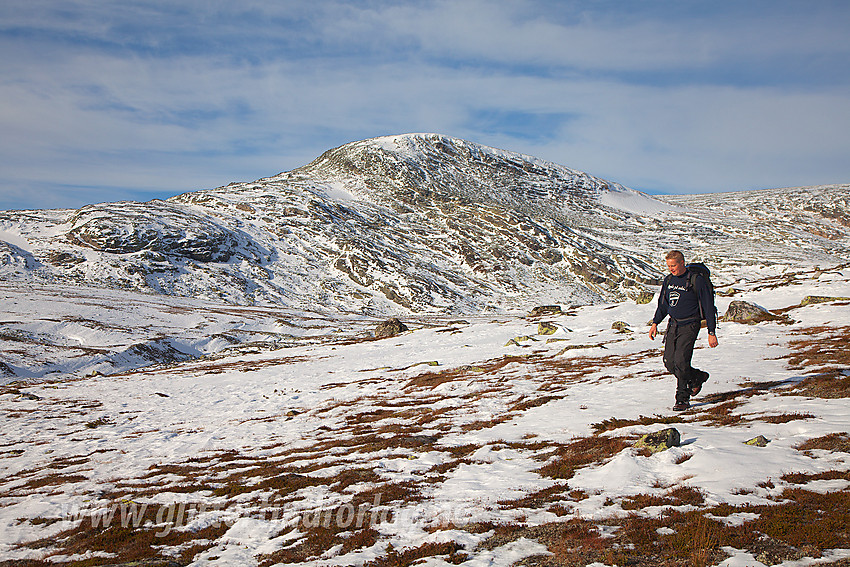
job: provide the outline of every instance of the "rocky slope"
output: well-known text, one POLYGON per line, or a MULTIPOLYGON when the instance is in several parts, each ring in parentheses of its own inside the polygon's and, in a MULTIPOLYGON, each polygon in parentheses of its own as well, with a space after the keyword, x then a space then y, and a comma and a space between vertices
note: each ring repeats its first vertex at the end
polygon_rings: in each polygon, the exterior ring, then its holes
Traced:
POLYGON ((415 134, 366 140, 334 148, 302 168, 256 181, 184 194, 164 201, 106 203, 73 210, 0 212, 0 278, 10 281, 68 282, 222 300, 244 304, 263 303, 375 314, 436 311, 462 313, 526 309, 538 303, 590 303, 635 295, 656 285, 661 274, 660 250, 679 247, 713 264, 731 279, 736 269, 753 265, 795 265, 801 262, 837 263, 849 254, 847 186, 657 199, 604 180, 545 161, 434 134, 415 134))

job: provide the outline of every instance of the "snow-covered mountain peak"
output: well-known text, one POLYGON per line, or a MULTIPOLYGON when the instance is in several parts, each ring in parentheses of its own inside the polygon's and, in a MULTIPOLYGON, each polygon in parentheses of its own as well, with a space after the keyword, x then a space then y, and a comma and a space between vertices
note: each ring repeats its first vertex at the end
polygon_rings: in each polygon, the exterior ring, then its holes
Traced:
POLYGON ((588 174, 536 158, 435 134, 405 134, 355 142, 331 149, 306 166, 268 178, 180 195, 164 201, 105 203, 68 211, 0 211, 0 279, 40 283, 71 282, 249 304, 267 304, 373 314, 424 312, 471 313, 526 310, 543 303, 583 304, 645 296, 661 281, 664 249, 683 249, 689 259, 706 261, 721 280, 733 281, 741 269, 838 263, 849 254, 846 186, 735 194, 654 198, 588 174))
POLYGON ((601 205, 640 214, 648 214, 671 209, 669 205, 647 195, 577 170, 533 157, 438 134, 403 134, 353 142, 330 150, 308 165, 278 176, 278 180, 320 179, 347 188, 346 193, 405 211, 406 206, 434 200, 471 202, 511 207, 536 213, 561 214, 591 213, 601 205))

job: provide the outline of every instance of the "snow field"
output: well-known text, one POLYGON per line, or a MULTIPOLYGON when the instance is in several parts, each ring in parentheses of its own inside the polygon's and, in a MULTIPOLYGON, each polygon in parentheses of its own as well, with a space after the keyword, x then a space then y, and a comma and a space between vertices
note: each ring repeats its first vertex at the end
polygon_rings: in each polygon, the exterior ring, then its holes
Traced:
MULTIPOLYGON (((106 376, 7 386, 0 397, 4 418, 0 441, 0 558, 70 560, 59 545, 36 548, 26 545, 87 521, 84 513, 131 501, 158 511, 180 502, 193 512, 192 520, 169 529, 168 515, 150 519, 158 530, 186 533, 216 526, 224 530, 194 557, 194 564, 256 565, 310 539, 302 523, 309 513, 333 520, 363 506, 365 522, 382 513, 375 540, 360 548, 346 549, 343 537, 310 562, 326 565, 358 564, 383 558, 389 551, 456 542, 465 551, 467 565, 509 565, 528 556, 549 552, 541 543, 525 537, 491 550, 480 546, 493 533, 464 530, 473 523, 523 523, 531 526, 578 519, 601 522, 627 515, 623 500, 639 495, 664 495, 677 486, 701 491, 706 506, 772 503, 784 490, 783 474, 850 470, 850 454, 815 450, 815 458, 796 449, 804 441, 850 430, 846 400, 784 394, 783 387, 760 389, 730 410, 741 421, 721 426, 710 417, 717 396, 768 381, 794 385, 819 368, 796 370, 788 366, 789 341, 816 325, 837 329, 850 325, 846 303, 834 302, 792 309, 793 325, 720 323, 718 349, 709 349, 702 334, 693 364, 710 372, 711 379, 678 424, 683 445, 648 457, 632 447, 578 470, 566 481, 540 473, 554 450, 584 436, 627 437, 668 427, 661 423, 627 426, 600 431, 597 425, 610 419, 637 420, 642 416, 672 416, 674 379, 663 371, 660 341, 646 336, 654 305, 616 304, 578 308, 559 316, 541 318, 561 327, 554 336, 537 335, 539 321, 515 316, 467 317, 463 321, 434 318, 408 322, 413 330, 390 339, 314 343, 271 350, 261 348, 106 376), (549 503, 540 507, 520 504, 524 496, 563 485, 558 514, 549 503), (286 493, 271 482, 288 478, 304 486, 286 493), (795 414, 810 416, 772 424, 763 418, 795 414), (771 440, 765 448, 742 443, 760 434, 771 440), (619 333, 610 326, 624 320, 633 332, 619 333), (534 339, 507 345, 517 336, 534 339)), ((793 282, 772 290, 746 283, 735 297, 776 309, 797 305, 805 295, 850 296, 850 270, 798 275, 793 282)), ((167 325, 193 328, 204 322, 196 312, 165 309, 174 298, 135 302, 131 316, 142 323, 171 319, 167 325)), ((87 300, 94 304, 86 316, 104 322, 101 332, 123 338, 113 317, 129 296, 103 291, 87 300)), ((44 313, 48 299, 5 288, 6 297, 44 313)), ((815 491, 847 491, 847 480, 816 480, 805 488, 815 491)), ((743 551, 729 550, 728 566, 762 564, 743 551)), ((345 320, 343 327, 366 333, 373 320, 345 320)), ((179 554, 189 543, 163 547, 164 554, 179 554)), ((664 508, 655 506, 638 513, 658 518, 664 508)), ((733 298, 717 297, 721 315, 733 298)), ((445 558, 431 557, 424 565, 447 565, 445 558)), ((828 558, 850 557, 850 551, 835 550, 828 558)), ((32 328, 49 335, 56 327, 32 328)))

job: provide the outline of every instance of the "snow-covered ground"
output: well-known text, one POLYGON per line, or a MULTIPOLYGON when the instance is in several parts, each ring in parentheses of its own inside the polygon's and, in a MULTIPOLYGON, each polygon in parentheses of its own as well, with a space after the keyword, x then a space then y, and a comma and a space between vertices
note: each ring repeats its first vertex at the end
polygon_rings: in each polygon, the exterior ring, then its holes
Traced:
MULTIPOLYGON (((807 377, 831 373, 845 382, 850 370, 841 357, 850 324, 847 300, 799 306, 805 295, 850 297, 850 268, 736 282, 734 297, 717 296, 721 315, 733 299, 750 301, 772 310, 788 309, 786 323, 720 323, 718 349, 709 349, 702 335, 694 363, 712 374, 693 407, 671 424, 674 381, 662 368, 660 340, 646 336, 654 306, 629 302, 584 307, 541 319, 504 315, 455 319, 433 317, 407 320, 409 332, 379 340, 366 338, 376 321, 359 317, 320 321, 316 314, 241 308, 177 298, 68 287, 36 291, 4 284, 4 315, 32 339, 48 336, 83 345, 131 344, 159 333, 177 337, 183 350, 208 356, 106 376, 66 379, 54 371, 50 381, 8 383, 0 392, 0 560, 44 560, 53 564, 88 559, 109 563, 161 556, 191 565, 403 564, 419 551, 426 565, 510 565, 529 556, 591 553, 585 563, 613 565, 638 549, 620 541, 629 517, 663 522, 672 512, 704 511, 724 526, 746 526, 783 501, 783 489, 800 488, 816 493, 849 493, 850 454, 843 450, 799 449, 802 443, 850 431, 847 397, 826 398, 802 387, 807 377), (639 435, 673 426, 681 433, 681 446, 650 455, 631 446, 639 435), (579 523, 596 531, 578 551, 555 546, 545 530, 579 523), (241 329, 269 336, 235 352, 215 347, 213 336, 241 329), (576 454, 579 440, 593 447, 619 442, 625 446, 596 455, 576 454), (274 335, 310 336, 309 342, 269 340, 274 335), (538 334, 541 320, 556 324, 554 335, 538 334), (770 440, 764 448, 743 443, 760 435, 770 440), (699 494, 696 502, 677 501, 677 494, 699 494), (629 325, 625 333, 611 327, 619 320, 629 325), (579 460, 572 470, 565 463, 568 455, 579 460), (814 475, 793 482, 788 474, 814 475)), ((713 541, 724 566, 766 565, 771 556, 713 541)), ((850 549, 809 548, 792 560, 787 549, 775 563, 805 565, 850 557, 850 549)), ((658 540, 677 537, 666 523, 656 531, 658 540)), ((75 371, 72 356, 53 361, 75 371)))

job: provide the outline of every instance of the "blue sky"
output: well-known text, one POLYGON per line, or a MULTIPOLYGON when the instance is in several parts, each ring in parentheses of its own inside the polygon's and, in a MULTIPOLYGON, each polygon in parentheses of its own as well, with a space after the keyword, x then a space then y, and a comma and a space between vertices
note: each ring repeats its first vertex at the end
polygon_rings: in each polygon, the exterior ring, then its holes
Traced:
POLYGON ((464 0, 425 2, 373 1, 206 1, 4 0, 0 11, 0 209, 78 207, 91 202, 153 199, 272 175, 303 165, 331 147, 374 136, 412 132, 436 132, 543 158, 651 193, 691 193, 850 182, 850 1, 604 1, 464 0))

